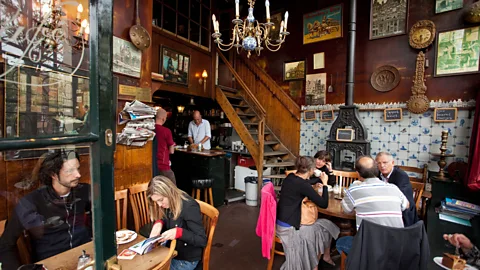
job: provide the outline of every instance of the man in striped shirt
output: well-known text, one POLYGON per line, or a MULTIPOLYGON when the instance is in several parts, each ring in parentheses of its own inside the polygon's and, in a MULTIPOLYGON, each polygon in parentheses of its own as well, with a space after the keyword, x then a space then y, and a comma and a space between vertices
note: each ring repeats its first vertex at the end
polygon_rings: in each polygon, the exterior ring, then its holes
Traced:
MULTIPOLYGON (((345 212, 349 213, 355 210, 356 216, 356 226, 358 231, 362 221, 365 219, 375 223, 387 226, 400 228, 404 227, 402 216, 402 211, 409 207, 409 203, 407 199, 397 186, 384 182, 377 178, 379 174, 376 162, 370 156, 363 156, 358 158, 355 164, 355 168, 359 175, 359 180, 351 184, 344 197, 341 203, 342 207, 345 212)), ((353 242, 353 236, 346 236, 338 239, 336 245, 338 251, 348 254, 353 242)))
POLYGON ((377 178, 378 174, 378 169, 376 163, 371 157, 364 156, 357 159, 355 166, 358 173, 360 181, 355 181, 348 189, 342 202, 343 210, 348 213, 355 210, 357 230, 364 218, 372 222, 383 225, 393 227, 403 228, 404 224, 402 218, 402 211, 409 207, 409 202, 396 185, 386 183, 377 178))

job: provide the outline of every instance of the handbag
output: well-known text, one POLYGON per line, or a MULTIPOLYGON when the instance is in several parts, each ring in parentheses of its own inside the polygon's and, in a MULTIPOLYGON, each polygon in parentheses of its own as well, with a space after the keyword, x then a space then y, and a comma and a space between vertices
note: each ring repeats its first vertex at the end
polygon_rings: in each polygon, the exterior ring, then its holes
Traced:
POLYGON ((316 204, 312 202, 306 198, 305 197, 302 201, 301 210, 301 220, 300 224, 303 225, 312 225, 318 218, 318 210, 316 204))

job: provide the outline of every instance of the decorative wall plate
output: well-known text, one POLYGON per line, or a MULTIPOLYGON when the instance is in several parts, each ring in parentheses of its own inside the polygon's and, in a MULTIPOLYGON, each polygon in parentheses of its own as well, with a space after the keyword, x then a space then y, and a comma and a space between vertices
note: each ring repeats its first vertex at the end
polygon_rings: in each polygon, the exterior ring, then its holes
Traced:
POLYGON ((410 46, 416 49, 423 49, 427 47, 433 43, 436 33, 436 29, 435 25, 432 21, 428 20, 422 20, 415 23, 410 30, 409 35, 409 42, 410 46))
POLYGON ((399 84, 400 80, 400 75, 398 69, 390 65, 386 65, 378 68, 374 72, 371 77, 371 84, 375 90, 382 92, 387 92, 393 89, 399 84))

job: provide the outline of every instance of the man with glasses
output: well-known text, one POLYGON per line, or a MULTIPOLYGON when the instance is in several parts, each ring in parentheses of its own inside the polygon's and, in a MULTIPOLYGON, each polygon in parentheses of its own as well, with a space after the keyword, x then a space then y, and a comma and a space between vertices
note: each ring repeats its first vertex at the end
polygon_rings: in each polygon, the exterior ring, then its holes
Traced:
POLYGON ((397 167, 395 167, 393 156, 389 153, 385 152, 379 152, 376 157, 376 162, 380 172, 379 177, 382 181, 396 185, 402 192, 409 201, 410 207, 403 212, 403 219, 405 227, 415 224, 419 220, 417 214, 416 207, 413 196, 413 191, 408 174, 404 171, 397 167))
POLYGON ((7 221, 6 228, 0 240, 0 261, 4 269, 17 269, 20 265, 17 250, 17 239, 25 232, 29 233, 32 248, 30 261, 34 262, 42 260, 91 241, 92 235, 91 224, 91 208, 90 185, 80 183, 80 166, 78 153, 72 151, 56 150, 47 154, 44 158, 39 160, 33 174, 33 181, 38 181, 44 185, 21 198, 7 221))

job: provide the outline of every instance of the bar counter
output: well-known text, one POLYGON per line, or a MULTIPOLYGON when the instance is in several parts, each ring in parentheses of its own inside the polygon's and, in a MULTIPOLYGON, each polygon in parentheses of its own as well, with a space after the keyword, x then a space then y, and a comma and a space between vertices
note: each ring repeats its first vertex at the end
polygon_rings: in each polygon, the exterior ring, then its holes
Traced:
MULTIPOLYGON (((193 151, 189 149, 180 148, 175 150, 175 152, 171 157, 172 166, 171 167, 175 174, 178 188, 179 188, 191 195, 192 191, 192 179, 202 179, 213 178, 214 180, 212 188, 213 196, 214 206, 218 207, 224 204, 225 198, 226 179, 225 172, 225 151, 212 149, 211 150, 193 151)), ((202 200, 205 201, 205 200, 202 196, 202 200)))

